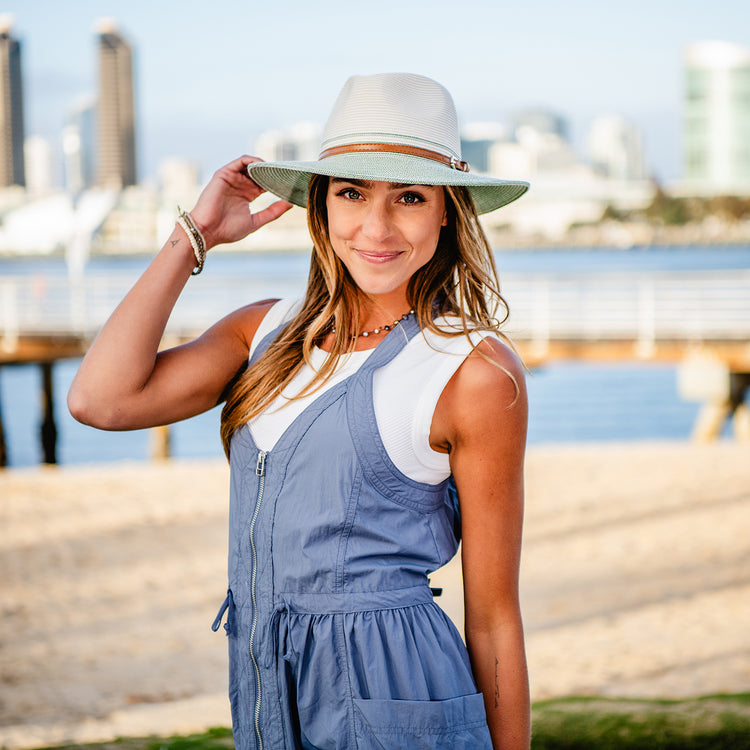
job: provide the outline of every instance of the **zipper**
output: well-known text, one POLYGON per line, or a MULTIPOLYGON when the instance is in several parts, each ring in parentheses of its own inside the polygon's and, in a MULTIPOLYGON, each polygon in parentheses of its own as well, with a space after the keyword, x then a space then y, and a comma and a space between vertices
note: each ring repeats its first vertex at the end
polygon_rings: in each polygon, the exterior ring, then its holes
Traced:
POLYGON ((259 450, 256 465, 256 474, 259 478, 255 509, 250 526, 250 541, 252 556, 251 595, 253 614, 249 639, 249 650, 255 673, 256 681, 256 695, 254 715, 254 724, 259 750, 263 750, 263 742, 260 729, 261 695, 261 678, 259 666, 253 648, 258 619, 256 593, 257 554, 254 536, 254 530, 263 497, 265 481, 265 467, 267 452, 259 450))

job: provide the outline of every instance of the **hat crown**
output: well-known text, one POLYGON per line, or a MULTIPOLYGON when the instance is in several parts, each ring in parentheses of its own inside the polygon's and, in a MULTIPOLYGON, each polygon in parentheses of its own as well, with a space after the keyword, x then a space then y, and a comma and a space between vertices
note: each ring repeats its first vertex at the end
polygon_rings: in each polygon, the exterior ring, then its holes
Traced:
POLYGON ((396 144, 430 150, 460 160, 461 156, 457 114, 451 95, 441 84, 423 76, 405 73, 388 73, 365 76, 353 76, 348 79, 337 99, 323 132, 322 150, 353 144, 372 143, 396 144))

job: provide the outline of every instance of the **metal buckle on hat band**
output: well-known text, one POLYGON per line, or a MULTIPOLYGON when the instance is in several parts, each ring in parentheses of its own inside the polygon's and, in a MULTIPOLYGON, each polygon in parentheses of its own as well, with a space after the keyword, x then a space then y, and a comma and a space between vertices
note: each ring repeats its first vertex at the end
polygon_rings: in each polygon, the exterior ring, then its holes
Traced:
POLYGON ((452 168, 460 171, 469 172, 469 167, 467 162, 459 160, 452 156, 450 160, 450 165, 452 168))
POLYGON ((458 159, 454 156, 450 156, 426 149, 400 144, 376 143, 361 143, 359 144, 348 144, 329 148, 320 153, 319 159, 323 159, 328 157, 345 153, 360 152, 384 152, 405 154, 430 159, 444 164, 458 171, 469 172, 469 166, 467 162, 458 159))

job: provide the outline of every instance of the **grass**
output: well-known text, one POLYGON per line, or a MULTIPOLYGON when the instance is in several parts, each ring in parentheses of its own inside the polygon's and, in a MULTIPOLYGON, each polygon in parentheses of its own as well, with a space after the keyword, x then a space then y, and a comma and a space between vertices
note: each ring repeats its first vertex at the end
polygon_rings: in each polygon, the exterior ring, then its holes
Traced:
POLYGON ((532 750, 680 750, 750 750, 750 694, 712 696, 682 701, 610 700, 598 698, 560 699, 534 704, 532 750))
MULTIPOLYGON (((532 750, 750 750, 750 693, 731 695, 720 695, 680 701, 624 700, 593 698, 568 698, 536 703, 533 707, 533 729, 532 750)), ((49 750, 233 750, 231 730, 224 728, 214 728, 204 734, 164 738, 124 738, 109 742, 81 745, 69 745, 49 750)))
POLYGON ((100 743, 66 745, 48 749, 49 750, 234 750, 234 745, 231 728, 211 728, 206 733, 186 736, 174 736, 166 738, 149 737, 145 738, 120 738, 112 741, 100 743))

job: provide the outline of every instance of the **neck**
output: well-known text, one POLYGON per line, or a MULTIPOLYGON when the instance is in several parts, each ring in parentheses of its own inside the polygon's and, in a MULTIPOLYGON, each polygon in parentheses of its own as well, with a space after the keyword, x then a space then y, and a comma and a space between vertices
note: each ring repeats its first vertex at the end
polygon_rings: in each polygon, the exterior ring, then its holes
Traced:
POLYGON ((412 306, 400 288, 396 293, 377 295, 370 295, 360 292, 359 299, 359 333, 377 328, 381 328, 385 325, 390 325, 411 310, 412 306))

